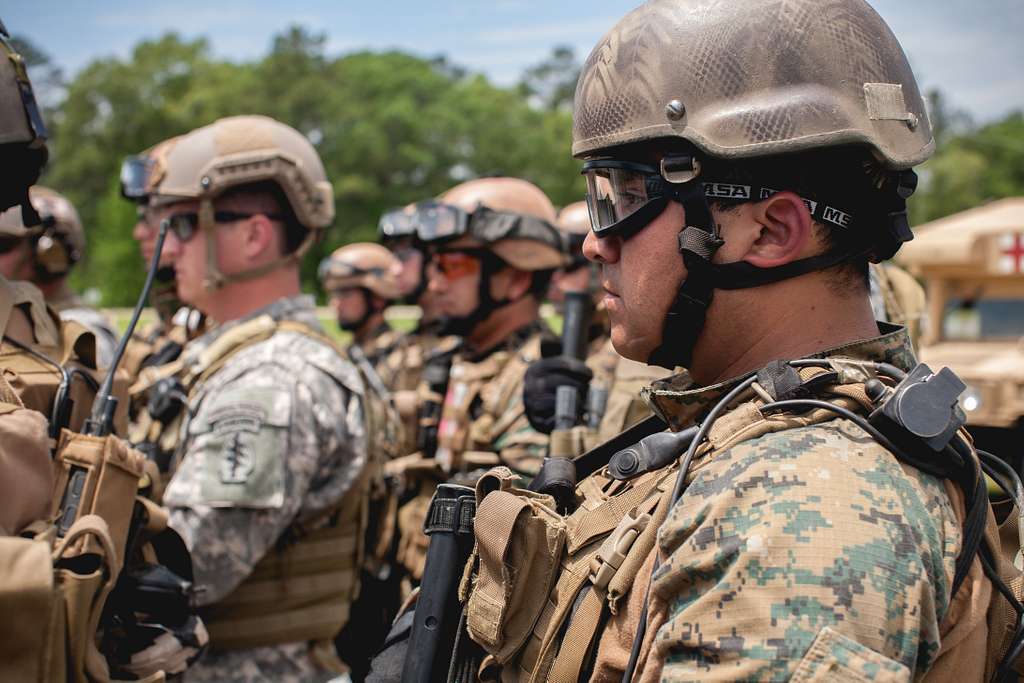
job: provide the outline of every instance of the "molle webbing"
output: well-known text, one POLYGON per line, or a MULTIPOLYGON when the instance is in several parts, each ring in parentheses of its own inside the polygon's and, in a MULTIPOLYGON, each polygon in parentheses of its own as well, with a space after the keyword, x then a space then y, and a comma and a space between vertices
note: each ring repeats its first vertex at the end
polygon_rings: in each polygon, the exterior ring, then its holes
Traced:
POLYGON ((270 551, 256 566, 253 572, 225 599, 204 609, 202 615, 210 635, 212 647, 219 650, 249 648, 292 642, 331 640, 348 621, 350 605, 358 594, 358 568, 361 552, 361 534, 365 512, 365 499, 355 495, 347 497, 331 517, 328 526, 301 535, 297 540, 270 551))
MULTIPOLYGON (((367 522, 367 497, 362 494, 371 471, 365 469, 338 506, 309 520, 296 522, 284 532, 278 546, 259 561, 251 574, 223 600, 206 608, 202 614, 214 649, 241 649, 293 642, 330 641, 348 621, 351 603, 359 596, 359 571, 364 555, 364 533, 367 522), (326 526, 306 531, 326 518, 326 526)), ((278 331, 289 331, 318 341, 338 350, 330 339, 307 325, 292 320, 276 321, 268 316, 261 316, 228 331, 203 351, 197 364, 189 368, 184 382, 191 395, 204 379, 214 375, 234 354, 269 338, 278 331)))

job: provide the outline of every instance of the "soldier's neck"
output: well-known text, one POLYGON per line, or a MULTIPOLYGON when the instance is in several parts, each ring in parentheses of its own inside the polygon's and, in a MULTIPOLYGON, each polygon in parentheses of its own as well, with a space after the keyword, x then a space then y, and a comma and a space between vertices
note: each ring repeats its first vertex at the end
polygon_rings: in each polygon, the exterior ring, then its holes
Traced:
POLYGON ((226 284, 210 296, 204 313, 221 323, 228 322, 242 318, 281 299, 297 296, 301 293, 298 270, 291 267, 277 269, 259 277, 226 284))
POLYGON ((475 327, 471 333, 466 337, 468 345, 475 355, 479 355, 496 347, 516 331, 538 318, 539 304, 533 296, 526 295, 521 298, 497 309, 475 327))
POLYGON ((367 344, 372 338, 374 334, 384 322, 384 317, 382 312, 377 312, 370 316, 353 334, 353 339, 355 343, 362 346, 367 344))
POLYGON ((852 342, 878 336, 878 330, 866 291, 861 296, 837 294, 828 287, 812 290, 788 287, 789 281, 751 290, 736 290, 722 294, 733 295, 747 292, 745 300, 732 296, 723 296, 721 303, 725 311, 713 311, 694 350, 690 371, 695 381, 704 386, 730 379, 761 368, 772 360, 801 358, 852 342), (776 288, 781 291, 770 293, 768 288, 776 288))
POLYGON ((58 301, 68 297, 72 294, 68 287, 66 278, 63 277, 55 281, 36 283, 36 285, 43 294, 47 302, 54 301, 58 301))

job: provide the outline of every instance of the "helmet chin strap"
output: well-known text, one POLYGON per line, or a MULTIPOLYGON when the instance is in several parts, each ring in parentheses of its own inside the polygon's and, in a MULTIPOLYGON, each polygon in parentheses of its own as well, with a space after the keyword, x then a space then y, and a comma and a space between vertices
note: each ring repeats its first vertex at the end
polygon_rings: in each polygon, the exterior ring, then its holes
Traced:
POLYGON ((350 332, 355 332, 361 328, 378 310, 373 307, 369 290, 364 287, 360 287, 359 290, 363 296, 364 304, 364 313, 357 320, 349 322, 343 322, 339 317, 338 321, 339 327, 343 330, 350 332))
POLYGON ((309 230, 303 241, 295 251, 253 268, 234 273, 225 274, 221 271, 217 262, 217 249, 215 236, 216 226, 213 203, 211 199, 202 199, 200 205, 199 214, 199 228, 204 237, 206 245, 206 276, 204 280, 204 288, 209 292, 214 292, 229 283, 254 279, 274 270, 299 263, 304 255, 314 243, 315 231, 309 230))

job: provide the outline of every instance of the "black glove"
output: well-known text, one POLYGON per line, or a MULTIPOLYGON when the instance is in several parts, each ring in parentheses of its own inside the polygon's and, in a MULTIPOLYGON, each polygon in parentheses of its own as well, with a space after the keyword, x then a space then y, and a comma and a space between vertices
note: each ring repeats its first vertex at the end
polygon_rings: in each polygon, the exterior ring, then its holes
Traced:
POLYGON ((550 434, 555 425, 556 394, 559 386, 570 386, 578 392, 576 421, 580 422, 586 403, 587 389, 594 374, 582 360, 564 356, 557 356, 536 361, 529 366, 525 375, 523 397, 526 415, 532 427, 541 433, 550 434))

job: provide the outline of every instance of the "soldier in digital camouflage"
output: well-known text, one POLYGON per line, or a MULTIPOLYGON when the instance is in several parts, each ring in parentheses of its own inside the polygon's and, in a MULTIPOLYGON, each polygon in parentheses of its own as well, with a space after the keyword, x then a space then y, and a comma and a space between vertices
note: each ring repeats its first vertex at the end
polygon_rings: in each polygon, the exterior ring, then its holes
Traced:
POLYGON ((368 471, 362 380, 353 365, 342 359, 317 322, 312 297, 301 295, 298 266, 311 241, 334 219, 333 195, 317 153, 306 139, 290 127, 261 116, 225 118, 181 137, 166 156, 163 176, 154 188, 150 209, 170 228, 165 249, 174 267, 179 298, 216 321, 216 327, 188 344, 182 356, 178 376, 188 397, 188 415, 182 426, 173 475, 164 496, 172 527, 181 534, 192 554, 199 602, 211 635, 211 651, 187 675, 187 681, 326 681, 344 670, 331 641, 346 621, 358 584, 358 569, 363 553, 368 471))
POLYGON ((442 332, 463 337, 463 347, 453 360, 439 426, 436 459, 447 472, 464 472, 501 462, 528 477, 537 472, 548 439, 531 428, 525 416, 522 401, 522 381, 528 363, 539 357, 541 336, 546 328, 539 316, 539 306, 553 270, 564 262, 551 203, 540 189, 524 180, 512 178, 489 178, 465 182, 442 194, 437 204, 419 206, 420 235, 431 247, 429 291, 433 291, 442 321, 442 332))
MULTIPOLYGON (((623 449, 579 485, 566 515, 556 515, 551 500, 516 490, 507 471, 493 470, 478 485, 472 577, 462 584, 468 634, 486 653, 481 669, 504 680, 825 681, 980 680, 994 671, 986 643, 993 585, 967 542, 965 500, 976 494, 909 464, 859 426, 876 405, 864 388, 880 362, 907 372, 916 364, 905 329, 875 321, 869 296, 868 264, 890 258, 911 235, 904 210, 917 180, 910 169, 931 156, 934 146, 925 106, 905 56, 888 27, 863 0, 795 0, 724 3, 717 0, 654 0, 629 13, 595 46, 579 77, 574 106, 573 154, 583 162, 592 228, 582 249, 598 265, 614 348, 628 359, 691 371, 654 382, 644 393, 652 409, 674 433, 702 423, 707 431, 680 451, 623 449), (785 399, 817 398, 824 408, 788 407, 785 399), (812 359, 797 368, 778 359, 812 359)), ((996 530, 986 499, 980 504, 990 541, 996 530)))

